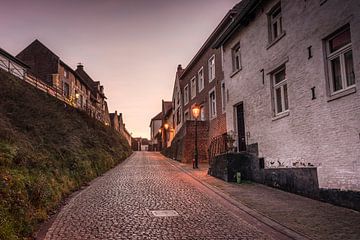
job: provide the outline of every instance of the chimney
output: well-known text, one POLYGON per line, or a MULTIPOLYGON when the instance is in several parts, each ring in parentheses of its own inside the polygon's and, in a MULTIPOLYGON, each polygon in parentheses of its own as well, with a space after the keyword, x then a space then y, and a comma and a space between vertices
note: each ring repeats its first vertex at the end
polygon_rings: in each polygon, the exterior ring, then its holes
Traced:
POLYGON ((83 70, 84 66, 83 67, 82 63, 78 63, 77 68, 78 69, 79 69, 83 70))
POLYGON ((179 71, 183 70, 182 67, 182 65, 180 63, 177 68, 178 73, 179 71))
POLYGON ((103 95, 104 91, 104 88, 101 84, 100 89, 100 91, 103 95))

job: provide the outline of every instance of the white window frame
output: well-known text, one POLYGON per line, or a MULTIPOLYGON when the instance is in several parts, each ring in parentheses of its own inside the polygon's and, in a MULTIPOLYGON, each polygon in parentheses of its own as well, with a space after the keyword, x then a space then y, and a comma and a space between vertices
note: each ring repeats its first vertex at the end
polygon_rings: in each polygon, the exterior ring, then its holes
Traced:
POLYGON ((201 121, 205 121, 206 119, 205 111, 205 107, 206 106, 202 105, 200 107, 200 119, 201 121))
POLYGON ((226 90, 225 81, 223 81, 225 80, 221 81, 220 88, 221 86, 221 98, 222 108, 222 112, 224 113, 226 109, 226 90))
POLYGON ((190 93, 190 98, 193 99, 196 97, 197 90, 196 89, 196 84, 197 86, 196 81, 196 77, 194 76, 190 81, 190 88, 191 86, 190 93))
POLYGON ((242 66, 241 62, 240 43, 241 42, 237 42, 231 50, 232 54, 232 69, 233 73, 237 72, 237 71, 241 70, 242 66), (240 59, 238 60, 238 64, 239 63, 237 67, 237 63, 236 58, 240 59))
POLYGON ((187 83, 184 88, 184 105, 188 104, 189 102, 189 86, 187 83))
MULTIPOLYGON (((352 51, 353 54, 352 46, 352 42, 351 42, 339 49, 331 53, 330 52, 330 41, 339 35, 345 32, 346 31, 350 31, 350 27, 346 27, 340 31, 327 39, 326 40, 327 65, 329 85, 330 95, 335 95, 342 92, 347 91, 347 90, 355 87, 356 85, 356 77, 354 83, 355 84, 349 85, 347 83, 347 78, 345 62, 345 54, 351 51, 352 51), (340 63, 340 68, 342 84, 342 89, 340 89, 335 91, 334 88, 334 82, 332 69, 331 65, 331 61, 337 58, 339 57, 340 63)), ((354 58, 353 60, 353 65, 354 63, 354 58)))
POLYGON ((268 12, 269 26, 269 42, 271 43, 279 39, 284 33, 282 19, 282 15, 281 0, 280 2, 276 3, 269 13, 268 12), (278 10, 279 9, 280 9, 280 13, 275 17, 273 17, 274 12, 278 10), (277 35, 275 38, 274 25, 275 23, 277 27, 277 35))
POLYGON ((198 72, 198 88, 199 94, 204 88, 205 83, 204 80, 204 72, 203 67, 201 67, 198 72), (202 73, 200 76, 200 72, 202 73))
POLYGON ((272 95, 273 109, 274 115, 275 117, 281 115, 285 114, 289 112, 290 103, 289 102, 289 91, 287 78, 286 71, 286 66, 284 65, 282 66, 271 74, 271 78, 272 84, 271 83, 272 89, 272 95), (282 110, 280 113, 278 110, 277 98, 276 94, 276 90, 280 88, 281 90, 281 106, 282 110), (282 71, 285 71, 285 79, 278 83, 275 83, 275 75, 282 71), (286 103, 285 105, 285 100, 284 87, 286 84, 287 92, 287 97, 288 109, 285 109, 286 103))
POLYGON ((208 68, 209 82, 212 82, 215 78, 216 71, 215 68, 215 55, 213 55, 209 58, 208 63, 208 68), (213 59, 213 66, 211 63, 213 59))
POLYGON ((209 104, 209 119, 211 120, 215 118, 216 118, 217 114, 217 111, 216 106, 217 108, 216 99, 216 91, 215 87, 211 89, 208 94, 209 104), (212 93, 214 93, 214 101, 212 101, 211 96, 212 93), (212 105, 212 104, 214 103, 214 109, 212 105))

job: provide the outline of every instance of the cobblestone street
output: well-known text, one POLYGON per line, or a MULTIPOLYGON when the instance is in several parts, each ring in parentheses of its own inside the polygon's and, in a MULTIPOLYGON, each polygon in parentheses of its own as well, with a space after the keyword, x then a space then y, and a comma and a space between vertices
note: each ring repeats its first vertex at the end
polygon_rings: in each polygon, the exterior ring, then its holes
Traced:
POLYGON ((45 239, 286 239, 287 237, 262 224, 247 220, 248 216, 243 217, 213 195, 210 190, 187 174, 172 165, 169 160, 156 153, 137 152, 124 162, 93 182, 89 186, 74 197, 62 209, 47 232, 45 239), (175 210, 179 216, 163 217, 156 217, 152 214, 152 210, 175 210))

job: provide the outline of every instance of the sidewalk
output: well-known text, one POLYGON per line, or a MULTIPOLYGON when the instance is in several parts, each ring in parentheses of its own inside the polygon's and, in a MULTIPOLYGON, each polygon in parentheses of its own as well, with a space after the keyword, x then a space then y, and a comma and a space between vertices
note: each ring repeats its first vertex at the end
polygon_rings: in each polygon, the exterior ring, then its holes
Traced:
POLYGON ((192 169, 192 164, 183 164, 173 160, 169 160, 174 165, 180 168, 201 182, 217 190, 222 194, 251 209, 256 213, 266 217, 282 225, 311 239, 321 239, 328 240, 349 239, 360 240, 360 212, 303 197, 259 184, 253 183, 245 183, 239 184, 233 183, 229 183, 211 176, 207 175, 208 164, 200 164, 197 170, 192 169))

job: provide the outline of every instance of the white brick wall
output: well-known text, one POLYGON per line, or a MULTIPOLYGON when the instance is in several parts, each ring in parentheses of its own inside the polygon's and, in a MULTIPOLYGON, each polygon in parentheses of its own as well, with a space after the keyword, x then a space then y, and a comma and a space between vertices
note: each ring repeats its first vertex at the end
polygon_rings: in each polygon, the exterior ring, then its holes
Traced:
POLYGON ((234 107, 238 102, 244 101, 246 131, 250 134, 246 144, 259 143, 259 156, 265 158, 266 166, 271 166, 270 162, 276 162, 273 166, 277 166, 277 161, 283 162, 287 166, 291 166, 295 162, 299 161, 306 164, 310 163, 318 167, 319 185, 323 188, 336 188, 352 190, 360 190, 360 42, 360 0, 328 0, 321 6, 318 0, 307 1, 299 0, 281 0, 283 28, 286 32, 285 36, 267 50, 268 34, 267 12, 279 1, 270 1, 258 11, 254 20, 248 25, 236 33, 230 41, 224 45, 224 70, 226 85, 229 92, 229 102, 226 107, 228 131, 236 128, 234 107), (326 83, 323 43, 324 38, 346 24, 350 24, 351 36, 356 80, 356 92, 347 96, 328 102, 329 98, 326 83), (273 121, 273 113, 271 103, 271 89, 269 72, 286 60, 286 73, 288 81, 289 105, 290 115, 273 121), (231 48, 240 40, 241 50, 242 70, 231 78, 231 48), (311 88, 316 88, 316 99, 312 101, 311 88), (309 60, 307 48, 311 45, 313 57, 309 60), (262 83, 262 76, 261 69, 265 69, 265 84, 262 83))

